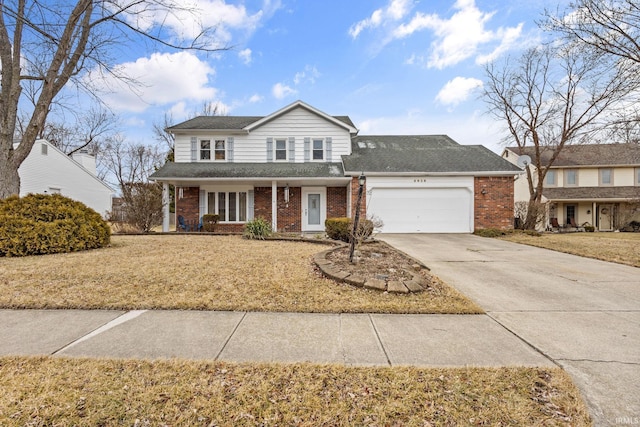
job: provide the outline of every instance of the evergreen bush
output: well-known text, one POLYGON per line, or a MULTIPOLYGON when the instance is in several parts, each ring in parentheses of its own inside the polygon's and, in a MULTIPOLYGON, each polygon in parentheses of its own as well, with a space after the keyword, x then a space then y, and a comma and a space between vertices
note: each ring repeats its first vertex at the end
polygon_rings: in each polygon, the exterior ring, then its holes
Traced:
MULTIPOLYGON (((343 217, 339 217, 335 218, 328 218, 325 222, 325 231, 328 237, 334 240, 339 240, 348 243, 351 241, 351 236, 353 229, 353 221, 351 218, 343 217)), ((362 218, 359 221, 357 235, 364 240, 371 236, 375 228, 373 223, 370 219, 362 218)))
POLYGON ((0 201, 0 256, 22 256, 72 252, 103 247, 109 244, 111 231, 109 226, 98 213, 82 203, 57 194, 52 195, 30 194, 21 198, 14 196, 0 201))

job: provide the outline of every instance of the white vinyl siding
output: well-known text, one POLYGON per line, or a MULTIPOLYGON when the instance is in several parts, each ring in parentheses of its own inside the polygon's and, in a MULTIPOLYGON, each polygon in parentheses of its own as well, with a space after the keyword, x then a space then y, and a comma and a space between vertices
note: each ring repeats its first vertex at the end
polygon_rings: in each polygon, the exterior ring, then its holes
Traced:
MULTIPOLYGON (((296 108, 283 115, 276 118, 251 131, 248 135, 234 135, 233 161, 239 163, 264 163, 268 161, 267 146, 268 137, 275 146, 275 138, 288 138, 288 161, 304 162, 304 156, 300 154, 291 157, 291 153, 304 153, 305 145, 305 138, 321 138, 327 141, 331 140, 331 157, 328 156, 329 147, 325 147, 324 161, 333 161, 351 153, 351 141, 349 131, 303 108, 296 108)), ((222 137, 226 138, 229 144, 228 136, 205 131, 195 131, 191 134, 177 134, 175 141, 175 162, 191 162, 191 154, 190 137, 197 133, 197 139, 209 139, 213 141, 222 137)), ((272 161, 276 161, 272 148, 272 161)))

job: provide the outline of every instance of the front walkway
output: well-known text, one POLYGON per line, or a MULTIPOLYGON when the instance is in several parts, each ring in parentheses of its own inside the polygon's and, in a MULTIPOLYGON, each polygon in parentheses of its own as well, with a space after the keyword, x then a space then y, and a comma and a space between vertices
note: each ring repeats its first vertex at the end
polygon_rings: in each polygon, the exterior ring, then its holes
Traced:
POLYGON ((426 264, 437 276, 478 303, 490 317, 566 370, 580 389, 589 407, 596 426, 615 425, 640 425, 640 269, 498 240, 478 237, 473 235, 460 234, 456 235, 382 235, 382 239, 426 264))

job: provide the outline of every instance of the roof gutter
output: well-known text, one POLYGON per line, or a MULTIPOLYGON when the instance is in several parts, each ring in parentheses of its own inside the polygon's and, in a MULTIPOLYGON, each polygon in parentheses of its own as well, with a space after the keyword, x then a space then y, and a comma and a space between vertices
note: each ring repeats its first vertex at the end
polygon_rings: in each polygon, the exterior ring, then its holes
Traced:
POLYGON ((464 172, 379 172, 357 171, 345 171, 345 175, 354 176, 358 176, 362 174, 366 176, 398 177, 407 176, 483 176, 481 177, 490 176, 515 176, 523 174, 525 171, 498 171, 464 172))

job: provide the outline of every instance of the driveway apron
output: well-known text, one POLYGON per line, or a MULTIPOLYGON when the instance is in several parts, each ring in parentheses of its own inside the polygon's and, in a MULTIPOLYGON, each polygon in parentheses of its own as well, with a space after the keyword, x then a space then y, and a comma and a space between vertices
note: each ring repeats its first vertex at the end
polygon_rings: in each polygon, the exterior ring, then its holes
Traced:
POLYGON ((569 373, 585 398, 596 426, 623 425, 640 425, 640 269, 513 243, 464 234, 445 235, 431 234, 400 235, 384 234, 381 239, 423 262, 439 277, 471 298, 486 310, 488 316, 551 359, 569 373))

